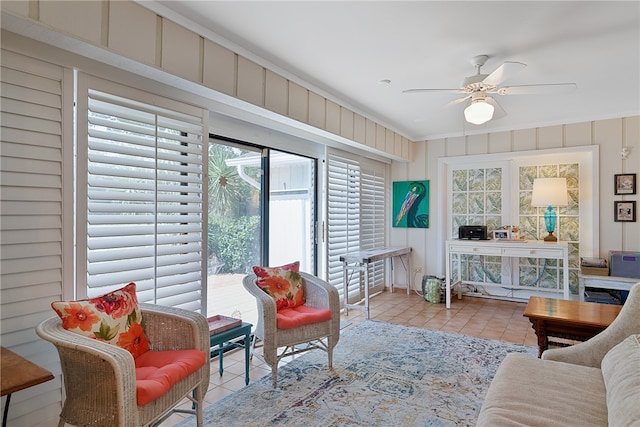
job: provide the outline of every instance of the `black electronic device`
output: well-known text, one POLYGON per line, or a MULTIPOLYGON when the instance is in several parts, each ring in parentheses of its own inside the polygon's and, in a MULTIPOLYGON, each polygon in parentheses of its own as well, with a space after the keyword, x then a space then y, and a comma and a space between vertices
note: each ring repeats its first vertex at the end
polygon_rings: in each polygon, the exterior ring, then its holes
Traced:
POLYGON ((459 239, 476 240, 487 240, 487 226, 479 226, 465 225, 459 227, 459 231, 458 236, 459 239))

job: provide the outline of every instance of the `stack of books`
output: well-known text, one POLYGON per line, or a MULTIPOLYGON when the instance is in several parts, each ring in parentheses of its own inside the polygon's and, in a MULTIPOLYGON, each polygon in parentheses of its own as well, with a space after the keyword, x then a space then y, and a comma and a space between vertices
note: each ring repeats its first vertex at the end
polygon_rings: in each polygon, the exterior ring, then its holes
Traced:
POLYGON ((586 275, 590 275, 609 276, 609 271, 608 265, 606 259, 596 258, 581 258, 581 274, 586 275))

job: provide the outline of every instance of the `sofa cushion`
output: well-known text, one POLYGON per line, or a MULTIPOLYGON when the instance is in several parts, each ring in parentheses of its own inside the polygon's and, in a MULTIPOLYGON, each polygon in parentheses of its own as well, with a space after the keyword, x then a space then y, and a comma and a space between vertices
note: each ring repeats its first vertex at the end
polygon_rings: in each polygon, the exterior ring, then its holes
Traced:
POLYGON ((148 351, 135 360, 136 390, 137 404, 141 406, 146 404, 160 397, 169 391, 173 385, 195 372, 207 362, 207 353, 199 350, 192 349, 188 350, 148 351))
POLYGON ((300 306, 304 303, 304 291, 302 285, 302 278, 299 273, 299 260, 292 263, 277 267, 269 267, 253 266, 252 268, 257 277, 256 284, 265 292, 275 300, 277 310, 292 308, 300 306))
POLYGON ((504 427, 521 426, 607 426, 607 417, 606 394, 604 383, 600 369, 596 368, 540 359, 517 353, 508 354, 501 364, 489 388, 478 418, 478 426, 504 427))
POLYGON ((72 301, 54 301, 51 306, 61 319, 64 329, 85 336, 119 346, 129 351, 135 358, 149 350, 149 343, 141 325, 142 317, 136 294, 136 286, 133 282, 121 288, 94 298, 72 301))
POLYGON ((640 334, 630 336, 608 351, 602 361, 601 368, 606 390, 606 398, 608 409, 608 418, 610 426, 629 426, 640 421, 640 334))

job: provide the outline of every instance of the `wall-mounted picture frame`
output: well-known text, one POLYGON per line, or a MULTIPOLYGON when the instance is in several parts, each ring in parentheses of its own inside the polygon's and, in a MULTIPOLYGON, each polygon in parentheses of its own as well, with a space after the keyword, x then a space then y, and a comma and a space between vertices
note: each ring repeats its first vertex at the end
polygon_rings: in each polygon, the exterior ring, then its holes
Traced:
POLYGON ((615 210, 614 214, 614 218, 615 222, 636 222, 636 201, 615 201, 614 204, 615 210))
POLYGON ((429 228, 429 180, 415 180, 413 181, 401 181, 393 182, 392 187, 392 209, 393 221, 392 226, 402 228, 429 228))
POLYGON ((614 174, 615 191, 615 195, 635 195, 637 190, 636 189, 636 174, 614 174))
POLYGON ((506 239, 510 239, 511 237, 511 231, 509 230, 504 229, 500 230, 494 230, 493 233, 493 239, 495 240, 506 239))

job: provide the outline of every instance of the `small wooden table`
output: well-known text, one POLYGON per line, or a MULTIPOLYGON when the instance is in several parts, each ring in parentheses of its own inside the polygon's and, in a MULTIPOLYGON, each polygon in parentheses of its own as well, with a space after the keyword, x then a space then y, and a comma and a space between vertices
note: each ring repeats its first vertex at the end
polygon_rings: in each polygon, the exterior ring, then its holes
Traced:
POLYGON ((211 322, 210 325, 210 354, 212 358, 216 353, 219 357, 219 374, 223 376, 223 357, 224 351, 230 348, 244 348, 245 356, 245 384, 249 385, 249 366, 251 339, 251 330, 253 325, 242 321, 241 324, 230 329, 215 333, 211 333, 211 322), (244 337, 241 344, 237 339, 244 337))
POLYGON ((604 330, 617 316, 623 306, 615 305, 537 297, 530 297, 523 315, 529 318, 537 336, 539 349, 538 358, 548 347, 550 337, 562 338, 580 341, 586 341, 604 330))
POLYGON ((7 396, 3 413, 2 427, 6 426, 8 411, 11 395, 13 393, 39 384, 53 379, 54 377, 51 372, 39 366, 4 347, 0 347, 1 370, 2 374, 1 379, 1 396, 7 396))

